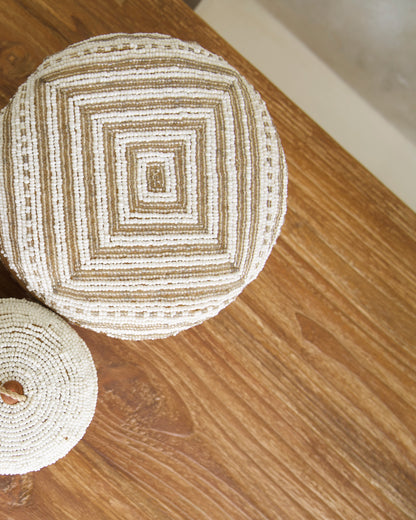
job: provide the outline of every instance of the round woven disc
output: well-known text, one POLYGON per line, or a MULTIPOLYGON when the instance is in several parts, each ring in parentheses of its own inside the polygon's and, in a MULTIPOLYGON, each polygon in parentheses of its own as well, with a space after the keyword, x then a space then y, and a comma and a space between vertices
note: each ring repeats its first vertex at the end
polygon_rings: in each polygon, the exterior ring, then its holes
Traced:
POLYGON ((0 400, 0 474, 21 474, 38 470, 57 461, 71 450, 83 436, 94 415, 97 397, 97 379, 95 367, 89 351, 84 342, 64 320, 49 310, 36 303, 13 299, 0 299, 0 383, 17 380, 22 386, 26 401, 11 405, 0 400))
POLYGON ((0 236, 3 255, 12 271, 34 293, 48 305, 75 323, 118 337, 139 339, 169 336, 209 318, 230 303, 261 270, 280 231, 286 207, 287 175, 283 151, 264 102, 250 84, 228 63, 197 45, 158 34, 113 34, 86 40, 46 59, 0 114, 0 236))

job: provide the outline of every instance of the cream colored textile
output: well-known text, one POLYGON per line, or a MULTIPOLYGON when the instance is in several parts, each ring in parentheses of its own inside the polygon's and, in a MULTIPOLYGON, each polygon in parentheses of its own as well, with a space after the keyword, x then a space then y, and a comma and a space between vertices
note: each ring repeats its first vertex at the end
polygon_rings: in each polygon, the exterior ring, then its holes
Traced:
POLYGON ((0 400, 0 474, 21 474, 38 470, 55 462, 69 452, 83 436, 94 415, 97 397, 97 375, 91 355, 85 343, 63 319, 39 304, 18 299, 0 299, 0 384, 17 380, 22 386, 26 401, 11 405, 0 400))
POLYGON ((196 45, 158 34, 113 34, 86 40, 48 58, 18 91, 7 107, 0 114, 0 226, 1 248, 11 270, 40 300, 73 322, 116 337, 139 339, 169 336, 212 317, 233 300, 260 272, 280 231, 286 208, 287 175, 283 151, 265 104, 247 81, 221 58, 196 45))

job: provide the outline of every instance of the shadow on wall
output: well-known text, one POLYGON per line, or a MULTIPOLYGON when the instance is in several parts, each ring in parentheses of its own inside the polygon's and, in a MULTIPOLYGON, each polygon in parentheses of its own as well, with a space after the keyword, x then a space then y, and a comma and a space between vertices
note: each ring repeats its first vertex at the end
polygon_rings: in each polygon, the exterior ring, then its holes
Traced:
POLYGON ((187 5, 193 9, 195 9, 197 5, 202 1, 200 0, 183 0, 187 5))

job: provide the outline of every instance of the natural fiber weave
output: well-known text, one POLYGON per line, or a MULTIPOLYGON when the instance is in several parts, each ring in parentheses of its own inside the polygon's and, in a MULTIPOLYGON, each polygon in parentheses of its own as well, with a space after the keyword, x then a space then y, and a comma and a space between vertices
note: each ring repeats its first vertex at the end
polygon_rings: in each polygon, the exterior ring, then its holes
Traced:
POLYGON ((8 397, 16 401, 25 401, 27 400, 27 396, 23 394, 19 394, 19 393, 9 389, 5 386, 0 386, 0 395, 8 397))
POLYGON ((49 310, 36 303, 13 299, 0 299, 0 384, 14 380, 20 382, 27 397, 26 401, 11 405, 0 400, 0 474, 21 474, 36 470, 53 463, 68 453, 83 436, 94 415, 97 397, 97 380, 95 367, 89 351, 84 342, 64 320, 49 310))
POLYGON ((286 208, 287 175, 283 151, 264 102, 242 76, 224 60, 197 45, 158 34, 116 34, 94 38, 72 46, 44 61, 0 114, 0 235, 2 252, 17 277, 45 303, 74 322, 119 338, 161 338, 202 322, 230 303, 260 272, 280 231, 286 208))

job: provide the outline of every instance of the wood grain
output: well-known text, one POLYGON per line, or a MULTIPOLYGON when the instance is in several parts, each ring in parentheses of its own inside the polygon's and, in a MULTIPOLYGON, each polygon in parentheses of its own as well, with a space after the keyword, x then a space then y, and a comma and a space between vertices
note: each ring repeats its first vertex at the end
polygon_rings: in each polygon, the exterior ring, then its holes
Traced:
MULTIPOLYGON (((416 216, 179 0, 97 0, 93 2, 38 0, 0 0, 0 107, 46 56, 84 38, 108 32, 160 32, 195 41, 223 56, 251 81, 265 98, 285 146, 290 174, 289 208, 283 232, 263 272, 232 305, 205 324, 165 340, 146 342, 120 341, 77 328, 91 350, 98 369, 100 391, 96 415, 84 439, 59 463, 27 476, 0 477, 0 520, 97 519, 363 519, 399 520, 416 518, 416 389, 415 314, 416 216)), ((0 295, 5 297, 26 295, 2 267, 0 271, 0 295)))

